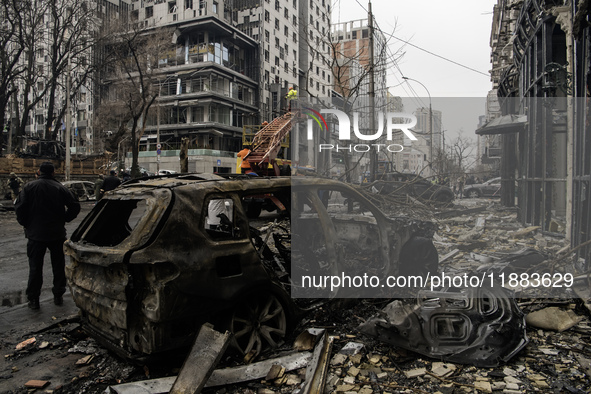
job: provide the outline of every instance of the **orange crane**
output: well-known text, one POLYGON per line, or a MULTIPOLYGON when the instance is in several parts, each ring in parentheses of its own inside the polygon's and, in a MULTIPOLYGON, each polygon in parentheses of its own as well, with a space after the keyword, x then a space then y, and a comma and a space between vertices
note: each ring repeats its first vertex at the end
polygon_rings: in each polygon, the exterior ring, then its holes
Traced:
POLYGON ((258 131, 255 135, 253 139, 249 154, 243 159, 248 161, 252 170, 258 174, 266 176, 271 175, 279 176, 279 168, 276 163, 276 158, 278 153, 281 148, 281 141, 286 137, 290 130, 293 122, 297 115, 297 112, 289 112, 276 118, 270 123, 258 131), (269 169, 270 164, 273 170, 269 169))

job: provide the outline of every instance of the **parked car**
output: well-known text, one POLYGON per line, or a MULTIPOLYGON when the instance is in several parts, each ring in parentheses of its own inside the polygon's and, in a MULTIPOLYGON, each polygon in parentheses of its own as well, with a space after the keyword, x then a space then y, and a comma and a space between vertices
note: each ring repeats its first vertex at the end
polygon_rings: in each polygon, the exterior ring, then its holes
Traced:
POLYGON ((87 201, 96 199, 94 191, 94 183, 87 181, 66 181, 61 183, 71 191, 78 200, 79 201, 87 201))
POLYGON ((390 194, 402 196, 408 195, 423 200, 429 200, 444 203, 451 203, 454 199, 454 193, 448 186, 436 184, 415 174, 395 173, 387 173, 377 177, 379 178, 371 184, 373 191, 382 194, 390 194))
POLYGON ((488 197, 500 197, 501 193, 501 178, 500 177, 496 178, 493 178, 483 183, 479 184, 466 185, 464 188, 464 196, 469 198, 488 197))
MULTIPOLYGON (((66 272, 73 299, 80 310, 84 329, 110 348, 125 356, 140 358, 187 346, 203 323, 210 322, 233 333, 233 348, 245 354, 276 346, 286 336, 289 329, 302 315, 303 309, 290 297, 290 292, 305 292, 296 276, 296 269, 327 274, 350 269, 363 269, 384 277, 389 274, 430 272, 437 269, 438 256, 431 240, 435 229, 432 223, 416 219, 387 217, 361 193, 341 182, 317 178, 251 177, 242 175, 180 174, 175 176, 132 180, 108 194, 94 207, 65 244, 67 259, 66 272), (262 196, 275 204, 278 209, 263 220, 248 220, 244 202, 262 196), (362 260, 362 264, 352 261, 356 256, 362 260)), ((325 296, 336 296, 330 289, 319 289, 325 296)))
POLYGON ((158 171, 157 175, 170 175, 175 174, 178 172, 171 170, 162 169, 158 171))

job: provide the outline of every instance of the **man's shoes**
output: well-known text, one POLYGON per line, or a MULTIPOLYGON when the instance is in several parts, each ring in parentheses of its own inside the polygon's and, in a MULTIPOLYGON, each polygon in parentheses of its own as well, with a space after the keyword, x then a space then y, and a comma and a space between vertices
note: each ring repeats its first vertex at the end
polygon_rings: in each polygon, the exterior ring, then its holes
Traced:
POLYGON ((54 304, 58 306, 64 305, 63 304, 63 296, 61 295, 54 295, 54 304))
POLYGON ((40 309, 39 299, 37 298, 35 299, 30 299, 28 302, 28 307, 31 309, 36 310, 40 309))

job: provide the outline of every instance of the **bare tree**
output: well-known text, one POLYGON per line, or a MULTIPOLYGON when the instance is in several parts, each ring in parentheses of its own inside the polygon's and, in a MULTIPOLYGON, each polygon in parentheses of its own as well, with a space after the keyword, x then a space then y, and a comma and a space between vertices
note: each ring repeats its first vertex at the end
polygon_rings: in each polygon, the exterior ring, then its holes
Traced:
POLYGON ((76 102, 75 98, 83 85, 89 82, 89 76, 101 65, 96 62, 91 61, 93 47, 100 44, 102 39, 99 34, 98 24, 93 12, 88 7, 86 2, 57 2, 50 2, 48 9, 51 20, 49 24, 48 39, 46 45, 48 49, 48 59, 49 77, 47 81, 47 117, 45 127, 45 138, 55 140, 58 134, 66 110, 65 99, 60 103, 56 102, 58 91, 66 92, 65 77, 68 72, 71 76, 71 83, 69 89, 71 102, 76 102))
POLYGON ((67 74, 73 75, 70 91, 71 98, 75 98, 81 87, 88 82, 88 77, 94 70, 95 63, 91 61, 92 48, 97 42, 98 21, 86 2, 60 1, 6 0, 2 3, 1 13, 5 16, 0 39, 0 61, 2 65, 2 74, 0 78, 0 109, 2 113, 0 120, 0 127, 5 123, 4 115, 10 97, 14 104, 14 117, 19 120, 16 129, 16 138, 24 136, 26 126, 32 123, 43 123, 43 130, 38 131, 41 137, 56 140, 66 111, 65 82, 67 74), (43 101, 46 115, 42 122, 30 119, 35 115, 32 111, 43 101))
POLYGON ((464 135, 464 130, 461 128, 457 136, 452 142, 450 147, 451 153, 452 171, 457 175, 463 175, 473 165, 476 160, 474 156, 475 145, 473 141, 464 135))
POLYGON ((106 80, 108 86, 105 99, 101 100, 101 104, 97 114, 98 124, 103 126, 110 125, 118 131, 110 138, 111 149, 129 132, 132 150, 132 177, 139 176, 138 156, 140 139, 145 130, 149 111, 159 94, 159 79, 158 62, 172 52, 176 47, 171 42, 172 32, 168 29, 146 29, 137 24, 121 24, 111 26, 117 32, 108 47, 109 58, 108 65, 110 71, 106 80))
MULTIPOLYGON (((404 54, 399 50, 392 54, 388 46, 388 40, 374 40, 374 63, 370 62, 368 45, 351 45, 352 41, 337 31, 332 31, 322 37, 313 34, 302 36, 310 59, 306 73, 306 82, 317 75, 315 70, 318 65, 328 69, 331 76, 331 84, 337 93, 341 95, 342 100, 332 102, 345 112, 353 110, 369 114, 369 79, 372 72, 378 74, 386 71, 388 64, 398 61, 404 54), (329 55, 325 56, 324 51, 320 52, 320 48, 326 48, 329 55)), ((352 162, 348 150, 342 151, 345 170, 343 176, 347 182, 351 182, 351 175, 360 165, 363 155, 356 162, 352 162)), ((376 84, 376 90, 383 90, 382 97, 386 97, 387 86, 385 82, 376 84)), ((375 112, 385 111, 388 103, 385 101, 373 108, 375 112)), ((307 84, 301 88, 308 93, 309 97, 315 97, 307 84)), ((305 31, 309 31, 314 27, 303 20, 299 22, 307 25, 305 31)), ((320 143, 332 143, 325 140, 320 143)), ((330 172, 330 168, 326 168, 325 172, 330 172)), ((361 39, 361 31, 358 32, 361 39)), ((377 35, 379 30, 375 29, 377 35)), ((326 134, 322 138, 326 138, 326 134)))
POLYGON ((0 130, 4 130, 7 123, 6 114, 11 114, 12 110, 8 108, 9 102, 12 96, 16 94, 15 80, 24 69, 18 65, 24 51, 22 32, 23 34, 23 21, 22 17, 23 9, 27 4, 27 1, 13 0, 4 0, 0 6, 0 16, 2 20, 0 24, 0 130))

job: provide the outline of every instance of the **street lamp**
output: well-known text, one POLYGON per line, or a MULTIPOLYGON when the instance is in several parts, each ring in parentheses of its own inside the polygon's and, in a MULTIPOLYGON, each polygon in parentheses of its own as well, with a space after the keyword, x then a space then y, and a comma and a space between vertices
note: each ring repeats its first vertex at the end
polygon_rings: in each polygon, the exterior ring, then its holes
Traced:
POLYGON ((426 86, 418 80, 402 76, 404 80, 417 82, 419 84, 426 90, 429 98, 429 124, 430 146, 430 152, 429 159, 430 175, 433 176, 433 168, 432 164, 433 158, 433 130, 432 107, 432 101, 430 93, 426 86))

